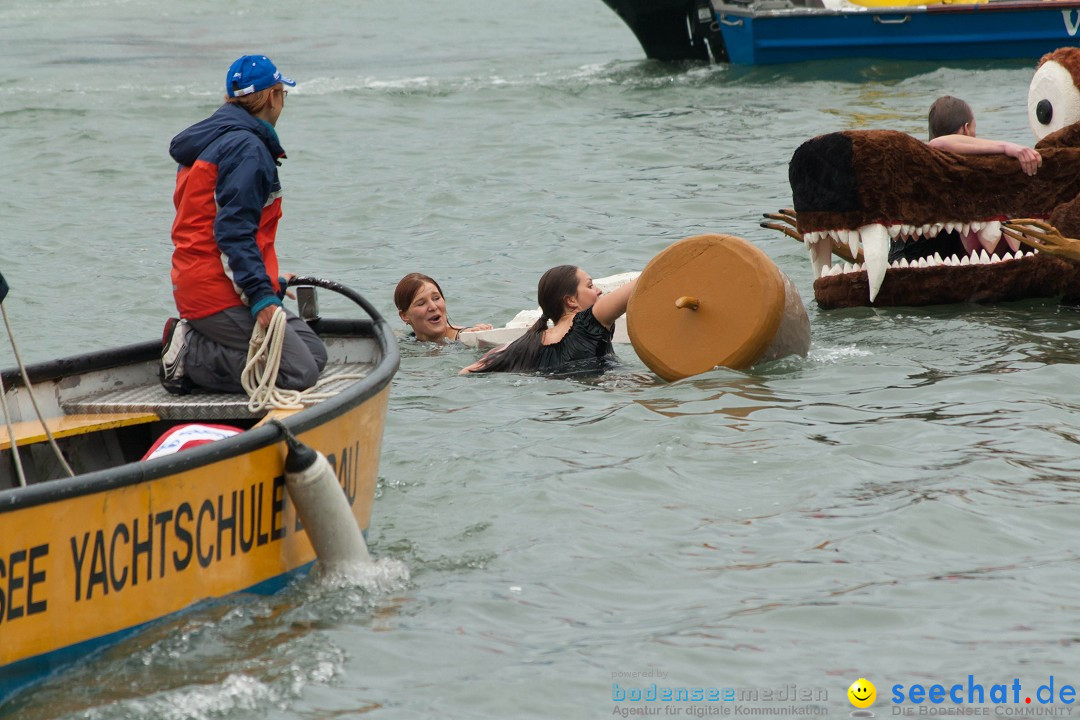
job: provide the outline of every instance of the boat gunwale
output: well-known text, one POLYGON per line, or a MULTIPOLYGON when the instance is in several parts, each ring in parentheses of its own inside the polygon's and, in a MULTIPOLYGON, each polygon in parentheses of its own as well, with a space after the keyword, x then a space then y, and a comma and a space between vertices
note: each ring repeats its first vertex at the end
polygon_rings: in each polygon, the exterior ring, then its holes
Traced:
MULTIPOLYGON (((276 424, 266 424, 231 437, 151 460, 137 460, 115 467, 0 491, 0 514, 57 501, 84 496, 155 480, 253 452, 283 442, 283 432, 276 424)), ((380 345, 381 357, 367 376, 334 396, 281 419, 281 423, 291 432, 297 435, 332 420, 375 396, 389 385, 400 364, 400 356, 396 338, 388 324, 378 313, 368 310, 373 320, 318 319, 310 324, 320 335, 372 339, 380 345)), ((151 341, 48 361, 27 367, 27 373, 33 383, 155 359, 160 355, 160 343, 151 341)), ((7 370, 0 374, 7 388, 12 387, 8 376, 23 384, 18 371, 7 370)))
POLYGON ((850 8, 834 8, 800 7, 756 9, 753 2, 749 4, 717 2, 712 5, 717 18, 724 16, 747 17, 756 19, 790 17, 850 17, 872 16, 957 14, 1043 11, 1056 13, 1063 10, 1080 8, 1080 0, 1055 0, 1051 3, 1044 0, 992 0, 981 3, 947 3, 927 5, 893 6, 854 6, 850 8))

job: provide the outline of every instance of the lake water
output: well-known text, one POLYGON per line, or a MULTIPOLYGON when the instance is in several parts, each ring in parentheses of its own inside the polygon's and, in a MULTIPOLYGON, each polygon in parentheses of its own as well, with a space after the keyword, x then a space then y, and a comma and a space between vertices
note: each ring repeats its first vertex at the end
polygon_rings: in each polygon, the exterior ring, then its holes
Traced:
POLYGON ((845 691, 859 677, 877 684, 877 716, 889 715, 892 685, 1021 684, 1027 696, 1046 683, 1077 685, 1078 560, 1080 312, 1051 303, 820 312, 813 304, 810 267, 801 245, 757 226, 761 213, 790 204, 786 162, 803 139, 838 128, 891 128, 925 136, 926 108, 941 93, 963 96, 976 110, 980 134, 1030 144, 1025 97, 1035 61, 952 64, 836 62, 753 68, 646 62, 630 30, 599 0, 506 3, 454 0, 421 7, 394 1, 6 0, 0 6, 0 150, 3 156, 0 267, 13 288, 6 305, 24 359, 33 361, 157 337, 172 306, 168 277, 174 167, 166 152, 172 135, 215 110, 228 63, 244 52, 265 52, 300 83, 277 126, 284 146, 285 217, 278 236, 284 269, 338 280, 362 292, 392 318, 392 287, 405 272, 421 271, 440 279, 456 323, 503 322, 535 303, 535 279, 552 264, 577 263, 597 277, 639 268, 674 240, 709 231, 740 235, 764 250, 795 283, 809 309, 813 338, 810 355, 743 372, 719 370, 670 385, 659 380, 623 345, 619 369, 594 380, 456 376, 474 352, 407 342, 391 394, 370 543, 381 573, 343 584, 304 581, 274 597, 238 598, 159 626, 50 681, 0 714, 22 719, 604 718, 630 707, 686 717, 716 710, 798 708, 841 718, 852 710, 845 691), (769 691, 754 702, 619 702, 616 697, 657 687, 769 691))

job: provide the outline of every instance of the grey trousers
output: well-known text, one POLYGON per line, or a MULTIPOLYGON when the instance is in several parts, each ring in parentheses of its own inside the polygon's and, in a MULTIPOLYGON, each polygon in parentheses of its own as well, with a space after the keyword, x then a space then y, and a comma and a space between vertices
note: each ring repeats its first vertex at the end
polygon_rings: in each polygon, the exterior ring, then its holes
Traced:
MULTIPOLYGON (((247 360, 248 346, 256 322, 247 307, 232 307, 205 318, 188 321, 190 328, 184 362, 185 374, 193 383, 204 388, 226 392, 242 392, 241 375, 247 360)), ((327 352, 321 340, 305 321, 286 309, 287 322, 277 387, 292 390, 303 390, 313 386, 327 361, 327 352)))

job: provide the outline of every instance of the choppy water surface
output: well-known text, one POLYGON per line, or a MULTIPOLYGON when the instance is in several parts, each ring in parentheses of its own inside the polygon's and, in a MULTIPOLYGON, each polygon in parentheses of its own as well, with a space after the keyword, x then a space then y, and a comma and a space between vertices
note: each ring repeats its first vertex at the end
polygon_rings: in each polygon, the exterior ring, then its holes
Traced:
MULTIPOLYGON (((456 322, 502 322, 534 303, 535 280, 549 265, 576 262, 597 277, 637 268, 674 240, 703 232, 730 232, 757 243, 792 278, 810 308, 812 353, 745 373, 720 370, 671 385, 658 381, 625 346, 621 369, 594 380, 456 376, 474 353, 405 342, 385 433, 371 545, 382 563, 373 574, 334 583, 309 579, 275 597, 239 598, 168 622, 57 678, 0 715, 22 718, 126 719, 608 717, 617 708, 612 687, 810 688, 819 712, 847 715, 846 687, 862 676, 876 683, 883 716, 893 684, 1012 683, 1080 683, 1075 647, 1080 587, 1077 570, 1078 311, 1049 304, 822 312, 813 307, 809 266, 800 245, 758 227, 759 214, 790 204, 786 161, 802 139, 837 128, 882 127, 925 134, 925 110, 940 93, 960 94, 976 108, 980 134, 1031 143, 1024 106, 1033 64, 814 63, 780 68, 673 66, 645 62, 629 30, 600 2, 499 3, 468 0, 413 6, 387 0, 318 3, 115 0, 11 0, 0 6, 0 148, 4 159, 0 266, 14 288, 6 306, 27 361, 155 337, 172 306, 167 278, 173 171, 165 150, 173 134, 216 108, 227 63, 245 51, 267 52, 299 82, 278 128, 285 148, 285 217, 279 237, 286 269, 337 279, 363 292, 392 317, 391 288, 406 271, 425 271, 441 280, 456 322)), ((722 704, 666 703, 682 715, 722 704)))

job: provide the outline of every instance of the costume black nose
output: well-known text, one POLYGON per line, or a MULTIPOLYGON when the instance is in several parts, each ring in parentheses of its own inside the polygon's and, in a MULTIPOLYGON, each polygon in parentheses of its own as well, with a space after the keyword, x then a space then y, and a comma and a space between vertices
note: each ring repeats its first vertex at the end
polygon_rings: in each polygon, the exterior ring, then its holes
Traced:
POLYGON ((1043 125, 1047 125, 1051 122, 1053 115, 1053 107, 1051 101, 1044 99, 1039 101, 1036 107, 1035 112, 1037 120, 1043 125))
POLYGON ((842 132, 834 132, 807 140, 795 151, 789 164, 789 183, 792 189, 793 203, 797 212, 809 211, 828 212, 848 212, 862 209, 854 168, 852 139, 842 132))

